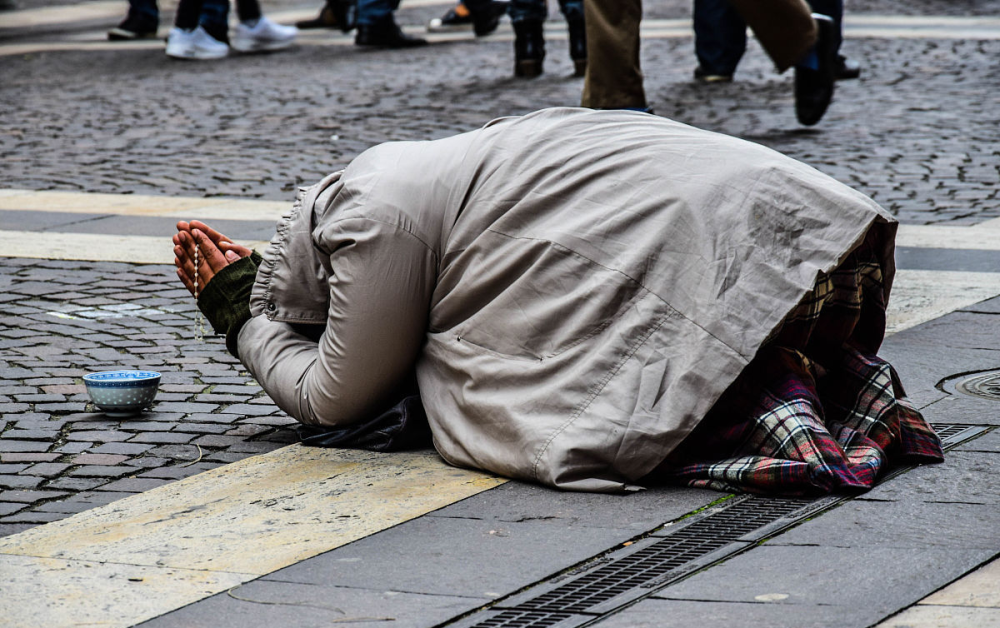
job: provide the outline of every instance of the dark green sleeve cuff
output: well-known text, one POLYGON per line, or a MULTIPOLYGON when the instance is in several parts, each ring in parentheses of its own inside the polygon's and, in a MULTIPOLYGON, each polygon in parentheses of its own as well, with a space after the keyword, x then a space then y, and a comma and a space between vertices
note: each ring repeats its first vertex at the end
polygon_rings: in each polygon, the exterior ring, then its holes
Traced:
POLYGON ((198 307, 206 317, 216 333, 225 335, 227 348, 231 354, 238 358, 237 338, 242 327, 251 317, 249 305, 251 293, 256 277, 258 267, 263 259, 255 250, 250 256, 228 265, 213 277, 199 294, 198 307))

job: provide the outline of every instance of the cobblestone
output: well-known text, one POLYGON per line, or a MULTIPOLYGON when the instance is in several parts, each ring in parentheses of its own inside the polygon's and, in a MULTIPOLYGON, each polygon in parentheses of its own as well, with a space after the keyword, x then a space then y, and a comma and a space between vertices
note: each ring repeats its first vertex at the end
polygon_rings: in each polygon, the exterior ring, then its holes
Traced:
POLYGON ((115 478, 123 476, 131 472, 127 467, 95 465, 85 465, 73 469, 69 472, 71 476, 86 477, 92 477, 115 478))
POLYGON ((170 479, 145 478, 129 478, 113 482, 99 488, 98 490, 105 491, 103 490, 112 491, 134 493, 138 493, 158 487, 170 482, 170 479))
POLYGON ((39 502, 43 500, 53 499, 65 496, 67 493, 63 491, 41 490, 12 490, 0 492, 0 501, 26 503, 39 502))
POLYGON ((0 461, 5 463, 10 462, 45 462, 55 460, 61 456, 57 453, 6 453, 0 455, 0 461))
POLYGON ((96 453, 83 453, 72 457, 72 463, 80 465, 94 465, 111 466, 119 464, 129 459, 128 455, 120 455, 96 453))
POLYGON ((89 451, 95 454, 120 454, 122 459, 127 459, 128 456, 141 454, 146 452, 155 446, 150 444, 130 443, 119 443, 107 443, 90 449, 89 451))
POLYGON ((70 515, 63 513, 49 512, 33 511, 22 511, 14 515, 1 518, 0 523, 27 523, 38 524, 47 523, 65 518, 70 515))
POLYGON ((107 478, 75 477, 60 477, 48 483, 48 487, 56 489, 61 489, 75 492, 89 490, 107 483, 107 478))
POLYGON ((38 463, 20 473, 24 475, 37 476, 44 478, 51 478, 59 475, 72 465, 62 463, 38 463))
POLYGON ((0 502, 0 517, 6 516, 14 513, 25 508, 25 504, 21 503, 4 502, 0 502))
POLYGON ((129 442, 147 443, 154 444, 166 443, 171 444, 180 444, 187 443, 194 439, 196 435, 173 432, 142 432, 132 437, 129 442))

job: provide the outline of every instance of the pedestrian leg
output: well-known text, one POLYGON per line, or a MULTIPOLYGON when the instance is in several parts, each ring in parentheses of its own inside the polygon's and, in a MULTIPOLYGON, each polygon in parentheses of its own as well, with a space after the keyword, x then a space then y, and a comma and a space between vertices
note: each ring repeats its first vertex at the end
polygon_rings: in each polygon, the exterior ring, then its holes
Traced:
POLYGON ((642 17, 641 0, 586 0, 584 4, 586 37, 588 58, 581 106, 602 109, 630 109, 647 110, 647 106, 639 57, 640 45, 639 25, 642 17))

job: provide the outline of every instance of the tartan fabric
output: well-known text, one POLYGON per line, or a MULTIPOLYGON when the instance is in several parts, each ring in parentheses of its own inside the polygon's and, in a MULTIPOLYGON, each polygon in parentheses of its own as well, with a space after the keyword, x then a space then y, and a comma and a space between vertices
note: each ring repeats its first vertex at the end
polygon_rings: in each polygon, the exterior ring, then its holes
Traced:
POLYGON ((725 491, 801 495, 864 491, 872 487, 880 473, 896 462, 938 462, 944 459, 939 438, 907 399, 893 366, 875 356, 884 334, 886 298, 880 266, 867 240, 832 273, 819 277, 814 290, 805 297, 693 433, 671 455, 657 473, 675 482, 725 491))

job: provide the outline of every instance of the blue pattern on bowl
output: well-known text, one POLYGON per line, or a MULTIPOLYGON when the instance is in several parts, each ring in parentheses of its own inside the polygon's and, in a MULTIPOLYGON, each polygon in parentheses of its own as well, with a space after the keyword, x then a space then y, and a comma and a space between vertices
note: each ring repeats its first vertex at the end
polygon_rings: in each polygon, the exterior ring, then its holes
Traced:
POLYGON ((161 374, 153 371, 123 370, 119 371, 109 371, 87 374, 83 379, 89 395, 96 406, 112 417, 123 417, 132 416, 139 413, 153 401, 157 393, 161 374))

